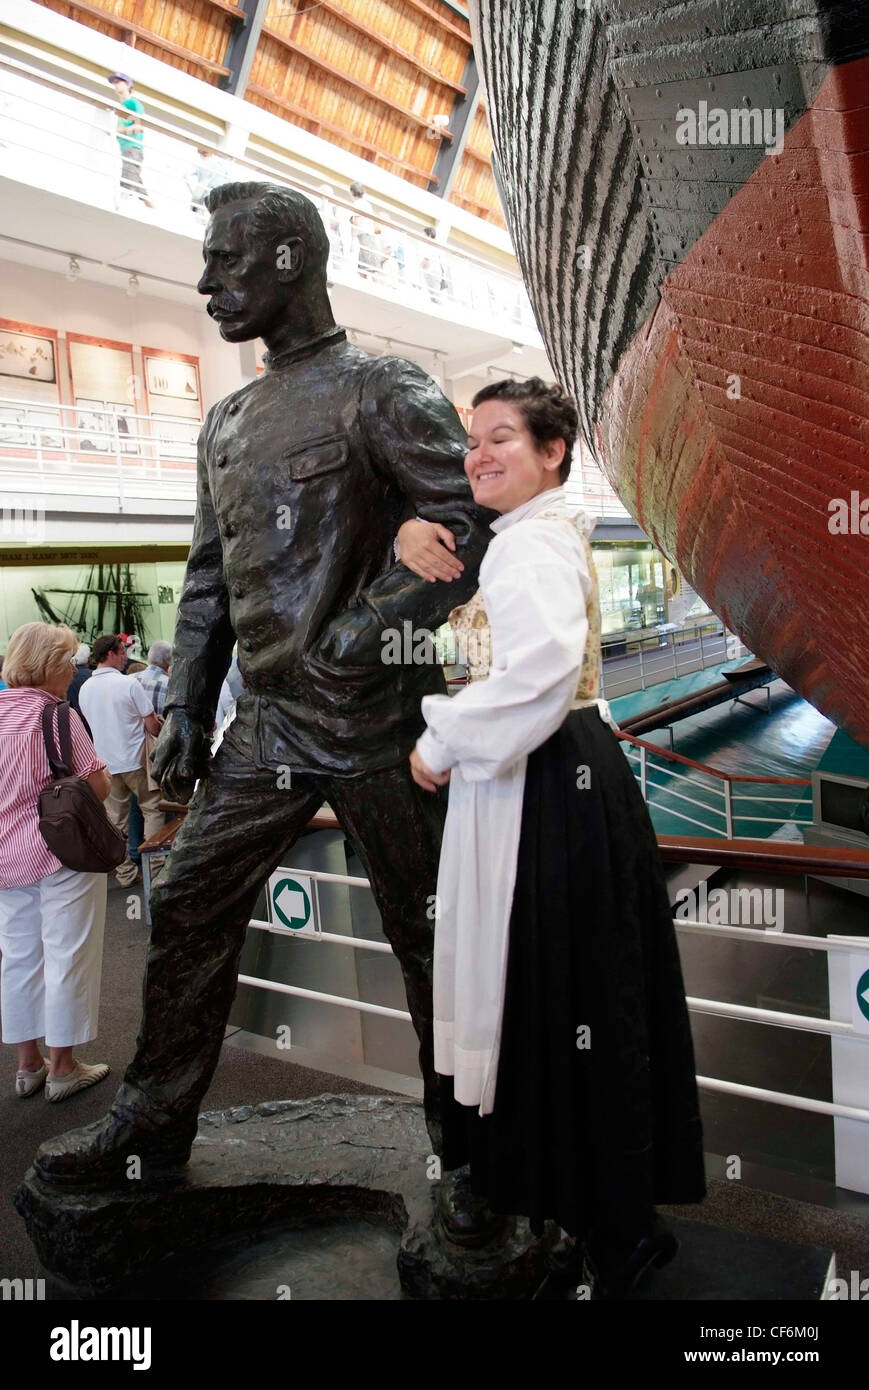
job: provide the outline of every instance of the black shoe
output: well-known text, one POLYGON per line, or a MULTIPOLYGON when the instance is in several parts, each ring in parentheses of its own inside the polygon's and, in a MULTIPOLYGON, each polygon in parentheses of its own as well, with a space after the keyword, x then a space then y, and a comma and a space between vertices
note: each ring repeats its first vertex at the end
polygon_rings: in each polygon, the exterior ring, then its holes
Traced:
POLYGON ((477 1196, 471 1191, 469 1169, 465 1167, 457 1170, 439 1184, 437 1196, 438 1214, 443 1232, 450 1241, 466 1248, 479 1248, 493 1241, 504 1233, 509 1224, 509 1219, 492 1212, 484 1198, 477 1196))
POLYGON ((141 1161, 141 1176, 185 1164, 189 1159, 197 1123, 180 1122, 147 1110, 126 1106, 111 1110, 101 1119, 86 1126, 68 1131, 43 1143, 36 1153, 33 1165, 39 1178, 53 1185, 84 1188, 110 1184, 131 1174, 129 1160, 137 1156, 141 1161))
POLYGON ((615 1254, 600 1238, 591 1238, 586 1248, 584 1279, 591 1287, 591 1297, 595 1300, 619 1300, 627 1298, 650 1268, 662 1268, 673 1259, 679 1247, 679 1242, 661 1218, 656 1214, 651 1228, 636 1244, 627 1256, 615 1254))

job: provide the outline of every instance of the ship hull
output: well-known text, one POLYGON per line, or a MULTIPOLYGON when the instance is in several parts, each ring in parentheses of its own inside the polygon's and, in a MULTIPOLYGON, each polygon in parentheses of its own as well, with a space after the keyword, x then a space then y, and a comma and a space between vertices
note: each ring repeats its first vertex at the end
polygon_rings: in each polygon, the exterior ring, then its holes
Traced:
POLYGON ((692 3, 660 13, 635 0, 599 7, 560 0, 478 0, 472 22, 488 96, 498 172, 511 231, 554 370, 577 397, 587 440, 627 509, 725 622, 803 696, 858 740, 869 746, 869 605, 865 602, 869 527, 869 41, 865 6, 748 2, 737 8, 692 3), (722 31, 723 13, 739 14, 739 27, 722 31))

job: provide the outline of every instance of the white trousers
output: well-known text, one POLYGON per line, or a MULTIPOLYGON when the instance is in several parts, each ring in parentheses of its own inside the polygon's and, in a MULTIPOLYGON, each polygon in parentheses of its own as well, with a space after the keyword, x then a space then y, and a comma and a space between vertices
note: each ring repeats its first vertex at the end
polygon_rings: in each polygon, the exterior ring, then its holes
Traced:
POLYGON ((63 868, 26 887, 0 889, 0 1002, 3 1042, 13 1044, 43 1037, 47 1047, 77 1046, 93 1039, 97 1033, 107 888, 107 875, 63 868))

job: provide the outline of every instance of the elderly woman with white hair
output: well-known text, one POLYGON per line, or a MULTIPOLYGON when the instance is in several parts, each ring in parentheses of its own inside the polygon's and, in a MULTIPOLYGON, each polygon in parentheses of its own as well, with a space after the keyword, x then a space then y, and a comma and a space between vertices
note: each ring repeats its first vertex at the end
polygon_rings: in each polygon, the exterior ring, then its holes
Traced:
MULTIPOLYGON (((30 622, 17 629, 5 650, 4 675, 8 688, 0 691, 0 1000, 3 1041, 19 1048, 15 1093, 24 1099, 44 1087, 48 1101, 59 1101, 104 1079, 110 1068, 104 1063, 87 1065, 74 1057, 74 1049, 96 1037, 106 902, 106 875, 94 872, 80 872, 64 867, 42 838, 38 824, 40 792, 53 780, 42 733, 42 709, 65 699, 76 662, 77 637, 66 627, 30 622), (44 1037, 50 1056, 47 1060, 37 1044, 44 1037)), ((71 711, 70 726, 74 771, 105 801, 111 779, 78 715, 71 711)))

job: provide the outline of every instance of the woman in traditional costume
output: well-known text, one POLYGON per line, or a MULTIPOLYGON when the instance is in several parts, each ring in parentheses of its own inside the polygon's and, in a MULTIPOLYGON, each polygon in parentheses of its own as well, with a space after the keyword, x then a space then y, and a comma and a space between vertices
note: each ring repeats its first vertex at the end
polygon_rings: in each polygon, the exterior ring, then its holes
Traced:
MULTIPOLYGON (((624 1298, 649 1266, 667 1263, 678 1245, 655 1211, 655 1203, 699 1202, 705 1193, 702 1139, 690 1027, 672 918, 654 831, 600 691, 600 615, 587 516, 567 501, 564 488, 577 431, 576 406, 561 390, 537 380, 492 383, 476 395, 465 468, 476 502, 500 513, 480 574, 480 592, 449 618, 476 664, 470 683, 455 696, 429 696, 421 704, 427 727, 410 758, 414 779, 430 792, 450 780, 449 802, 438 880, 434 976, 435 1063, 444 1091, 444 1168, 469 1168, 470 1191, 494 1213, 526 1216, 537 1234, 552 1220, 571 1237, 565 1277, 590 1281, 594 1297, 624 1298)), ((403 562, 433 580, 457 571, 448 531, 411 521, 398 534, 403 562)), ((461 1242, 468 1203, 442 1213, 447 1236, 461 1242)))

